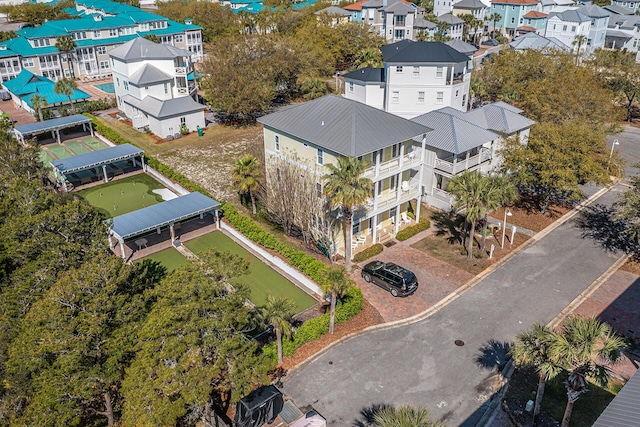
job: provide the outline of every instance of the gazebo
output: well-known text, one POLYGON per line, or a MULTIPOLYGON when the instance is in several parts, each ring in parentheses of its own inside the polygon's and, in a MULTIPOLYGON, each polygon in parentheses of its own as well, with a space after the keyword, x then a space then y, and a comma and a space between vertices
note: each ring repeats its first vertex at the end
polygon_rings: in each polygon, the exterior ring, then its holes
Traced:
POLYGON ((47 132, 51 132, 53 137, 61 144, 60 131, 62 129, 74 127, 78 125, 82 125, 84 130, 87 131, 87 125, 92 136, 94 136, 94 132, 90 118, 80 114, 75 115, 47 120, 39 122, 27 124, 15 127, 13 131, 17 139, 20 140, 23 145, 25 145, 25 137, 33 136, 47 132))

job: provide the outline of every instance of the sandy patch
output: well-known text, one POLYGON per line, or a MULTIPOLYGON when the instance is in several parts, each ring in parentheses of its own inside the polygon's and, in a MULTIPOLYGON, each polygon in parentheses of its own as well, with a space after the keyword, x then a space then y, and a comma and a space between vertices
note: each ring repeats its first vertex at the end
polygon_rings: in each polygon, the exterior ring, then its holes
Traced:
POLYGON ((155 189, 157 190, 152 190, 153 193, 161 195, 161 196, 165 201, 177 198, 178 196, 170 190, 166 189, 155 189))

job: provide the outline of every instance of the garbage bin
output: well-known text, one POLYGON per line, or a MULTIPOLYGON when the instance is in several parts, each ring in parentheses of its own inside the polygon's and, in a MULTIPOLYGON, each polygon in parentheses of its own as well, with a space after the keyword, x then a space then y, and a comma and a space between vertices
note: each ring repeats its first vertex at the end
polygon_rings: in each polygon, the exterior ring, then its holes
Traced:
POLYGON ((203 136, 204 134, 204 128, 198 127, 197 130, 198 136, 203 136))

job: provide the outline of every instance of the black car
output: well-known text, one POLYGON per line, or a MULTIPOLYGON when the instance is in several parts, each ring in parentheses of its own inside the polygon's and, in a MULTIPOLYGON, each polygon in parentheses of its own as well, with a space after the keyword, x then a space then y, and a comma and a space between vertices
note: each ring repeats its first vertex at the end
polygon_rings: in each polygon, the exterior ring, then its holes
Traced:
POLYGON ((364 280, 369 283, 373 283, 389 291, 394 297, 410 295, 416 291, 418 287, 417 279, 414 273, 394 263, 384 263, 376 260, 365 265, 361 273, 364 280))
POLYGON ((497 40, 493 39, 489 39, 484 41, 480 44, 487 46, 497 46, 500 44, 497 40))

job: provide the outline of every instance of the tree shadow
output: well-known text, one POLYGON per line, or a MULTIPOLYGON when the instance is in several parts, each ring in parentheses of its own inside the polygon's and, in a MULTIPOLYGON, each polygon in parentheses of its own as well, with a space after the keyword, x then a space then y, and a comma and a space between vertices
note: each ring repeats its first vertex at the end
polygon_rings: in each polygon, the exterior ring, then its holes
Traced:
POLYGON ((391 406, 387 404, 372 404, 371 406, 361 409, 359 418, 353 422, 352 427, 369 427, 373 426, 374 422, 374 417, 376 413, 391 406))
POLYGON ((506 364, 510 357, 509 355, 510 343, 497 341, 492 339, 480 347, 474 359, 474 361, 479 367, 487 369, 496 369, 501 370, 506 364))
POLYGON ((627 254, 638 252, 640 249, 640 245, 628 236, 628 231, 625 222, 615 217, 616 210, 611 207, 598 204, 584 210, 576 221, 578 227, 581 229, 583 238, 589 238, 595 241, 604 249, 610 252, 616 252, 621 251, 627 254))
POLYGON ((452 212, 438 211, 433 211, 430 216, 430 219, 436 230, 435 235, 441 237, 446 236, 447 241, 451 244, 462 244, 462 233, 461 231, 464 226, 464 219, 463 217, 452 212))

